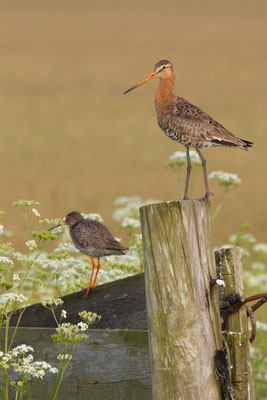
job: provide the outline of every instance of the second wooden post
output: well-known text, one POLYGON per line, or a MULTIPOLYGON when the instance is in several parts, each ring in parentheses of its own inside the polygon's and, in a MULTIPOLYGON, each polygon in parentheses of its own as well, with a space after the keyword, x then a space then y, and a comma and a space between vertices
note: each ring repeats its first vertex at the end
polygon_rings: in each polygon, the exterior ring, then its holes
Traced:
POLYGON ((214 357, 215 351, 222 348, 222 342, 217 287, 210 287, 210 279, 216 277, 216 272, 213 249, 211 241, 209 208, 199 201, 170 202, 145 205, 140 209, 143 240, 146 294, 150 348, 152 370, 153 400, 196 399, 214 400, 222 398, 220 389, 214 373, 214 357))

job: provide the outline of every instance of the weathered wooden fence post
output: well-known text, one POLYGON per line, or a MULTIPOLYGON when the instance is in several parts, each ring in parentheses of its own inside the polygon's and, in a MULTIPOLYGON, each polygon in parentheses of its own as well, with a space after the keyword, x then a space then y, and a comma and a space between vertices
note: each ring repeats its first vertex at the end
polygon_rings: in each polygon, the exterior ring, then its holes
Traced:
MULTIPOLYGON (((229 353, 230 357, 228 357, 230 366, 231 379, 235 392, 235 400, 254 400, 255 396, 251 364, 250 359, 250 349, 248 326, 248 320, 246 306, 244 305, 237 311, 229 315, 223 334, 224 341, 229 353)), ((219 300, 221 311, 228 307, 228 302, 229 296, 238 294, 243 297, 243 276, 240 251, 239 248, 233 247, 226 249, 222 249, 215 252, 217 275, 224 280, 226 286, 219 289, 220 295, 219 300)))
POLYGON ((153 395, 154 400, 176 400, 180 399, 201 400, 214 400, 223 398, 214 373, 214 359, 215 351, 222 348, 222 341, 217 288, 210 286, 210 279, 216 277, 215 261, 210 232, 210 217, 209 208, 199 201, 170 202, 145 205, 140 209, 143 238, 145 276, 150 352, 152 367, 153 395))

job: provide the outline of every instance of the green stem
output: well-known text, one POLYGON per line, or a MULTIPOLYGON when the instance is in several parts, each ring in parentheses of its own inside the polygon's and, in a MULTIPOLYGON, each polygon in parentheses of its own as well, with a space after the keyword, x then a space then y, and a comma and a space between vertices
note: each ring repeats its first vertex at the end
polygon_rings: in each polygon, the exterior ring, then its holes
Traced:
POLYGON ((56 322, 57 326, 59 326, 59 323, 56 317, 53 307, 51 307, 51 310, 54 318, 56 322))
POLYGON ((3 368, 3 379, 2 377, 3 385, 3 391, 2 389, 3 398, 4 400, 8 400, 8 387, 7 376, 6 369, 3 368))
POLYGON ((29 241, 30 238, 30 230, 28 221, 28 217, 27 212, 24 212, 25 218, 26 230, 27 228, 27 235, 29 241))
POLYGON ((59 389, 60 383, 61 383, 64 372, 63 368, 61 367, 59 372, 57 378, 54 388, 53 394, 52 396, 52 400, 55 400, 59 389))
POLYGON ((6 319, 5 335, 5 353, 9 352, 8 351, 8 332, 10 320, 10 319, 9 315, 6 319))
POLYGON ((6 374, 9 381, 11 385, 15 388, 16 392, 18 392, 19 394, 20 390, 19 386, 17 386, 15 381, 13 381, 11 377, 6 370, 6 374))
POLYGON ((31 393, 30 392, 30 388, 28 384, 28 382, 26 379, 26 384, 27 390, 29 397, 30 400, 32 400, 31 393))
POLYGON ((39 377, 37 378, 36 379, 31 385, 30 387, 29 385, 29 390, 33 390, 32 389, 38 381, 40 378, 39 377))
MULTIPOLYGON (((23 284, 27 278, 31 270, 31 269, 33 262, 34 261, 38 259, 38 258, 41 254, 48 243, 48 241, 47 240, 43 240, 36 254, 31 260, 29 256, 28 255, 27 269, 23 277, 18 286, 18 292, 20 295, 23 289, 23 284)), ((26 222, 27 225, 27 214, 25 214, 26 222)), ((28 234, 28 238, 29 240, 29 236, 28 234)))
POLYGON ((19 317, 14 331, 10 342, 9 345, 8 349, 9 351, 13 343, 17 330, 19 326, 20 321, 24 312, 25 312, 26 308, 25 306, 22 312, 21 312, 19 317))
POLYGON ((38 251, 35 257, 34 258, 35 261, 40 255, 48 243, 48 240, 42 240, 40 247, 38 250, 38 251))
MULTIPOLYGON (((55 400, 60 386, 63 378, 64 373, 72 357, 74 352, 77 345, 77 342, 76 345, 75 343, 71 352, 70 357, 67 362, 68 363, 64 364, 64 367, 62 366, 64 362, 64 360, 61 366, 56 382, 54 389, 53 394, 52 400, 55 400)), ((66 353, 66 344, 64 347, 64 356, 66 353)))
POLYGON ((28 276, 29 275, 32 263, 30 262, 29 264, 27 261, 27 269, 25 273, 18 286, 18 294, 22 294, 21 293, 23 289, 23 285, 28 276))
MULTIPOLYGON (((3 322, 5 310, 6 309, 2 310, 0 320, 0 333, 1 331, 1 330, 3 322)), ((0 351, 1 349, 1 344, 0 346, 0 351)))
MULTIPOLYGON (((6 369, 3 369, 3 398, 4 400, 8 400, 8 378, 6 369)), ((7 353, 8 351, 8 338, 9 320, 10 322, 9 317, 7 319, 6 317, 5 335, 4 349, 4 353, 7 353)))
POLYGON ((218 215, 222 207, 222 205, 224 201, 226 196, 229 192, 229 189, 226 188, 226 189, 221 196, 218 203, 216 208, 212 215, 212 221, 216 220, 215 219, 218 215))

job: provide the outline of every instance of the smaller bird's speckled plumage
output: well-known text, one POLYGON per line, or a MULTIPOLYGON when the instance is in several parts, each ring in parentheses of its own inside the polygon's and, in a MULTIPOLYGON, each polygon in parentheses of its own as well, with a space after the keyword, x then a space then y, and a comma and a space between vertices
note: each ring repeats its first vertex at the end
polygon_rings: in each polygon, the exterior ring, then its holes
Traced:
POLYGON ((70 235, 75 246, 83 253, 89 256, 96 257, 100 257, 112 255, 121 255, 125 254, 126 247, 122 246, 113 236, 106 226, 96 221, 92 220, 88 220, 84 219, 80 213, 73 211, 67 215, 65 221, 70 227, 70 235))
MULTIPOLYGON (((82 215, 79 212, 71 211, 62 222, 70 226, 70 235, 75 247, 79 249, 83 253, 91 257, 92 269, 89 286, 88 287, 85 296, 87 298, 91 288, 95 286, 100 266, 100 257, 115 255, 123 255, 128 248, 121 245, 113 236, 106 226, 96 221, 84 219, 82 215), (94 261, 94 260, 95 256, 98 260, 97 268, 94 261), (93 281, 95 268, 96 266, 96 273, 93 281)), ((50 228, 49 231, 58 227, 62 224, 50 228)))

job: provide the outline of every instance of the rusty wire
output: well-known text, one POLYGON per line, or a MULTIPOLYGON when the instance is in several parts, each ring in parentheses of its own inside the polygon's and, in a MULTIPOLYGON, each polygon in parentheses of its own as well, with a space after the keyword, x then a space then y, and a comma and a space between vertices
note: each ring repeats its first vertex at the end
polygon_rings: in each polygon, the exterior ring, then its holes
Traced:
POLYGON ((250 307, 246 306, 247 313, 250 318, 252 326, 251 336, 249 340, 251 344, 256 336, 256 319, 254 313, 257 309, 267 301, 267 293, 263 293, 251 296, 244 299, 237 292, 228 297, 227 302, 228 302, 228 306, 223 312, 221 316, 222 318, 222 330, 225 330, 227 321, 230 315, 235 312, 239 311, 242 306, 249 302, 260 299, 259 301, 250 307))

